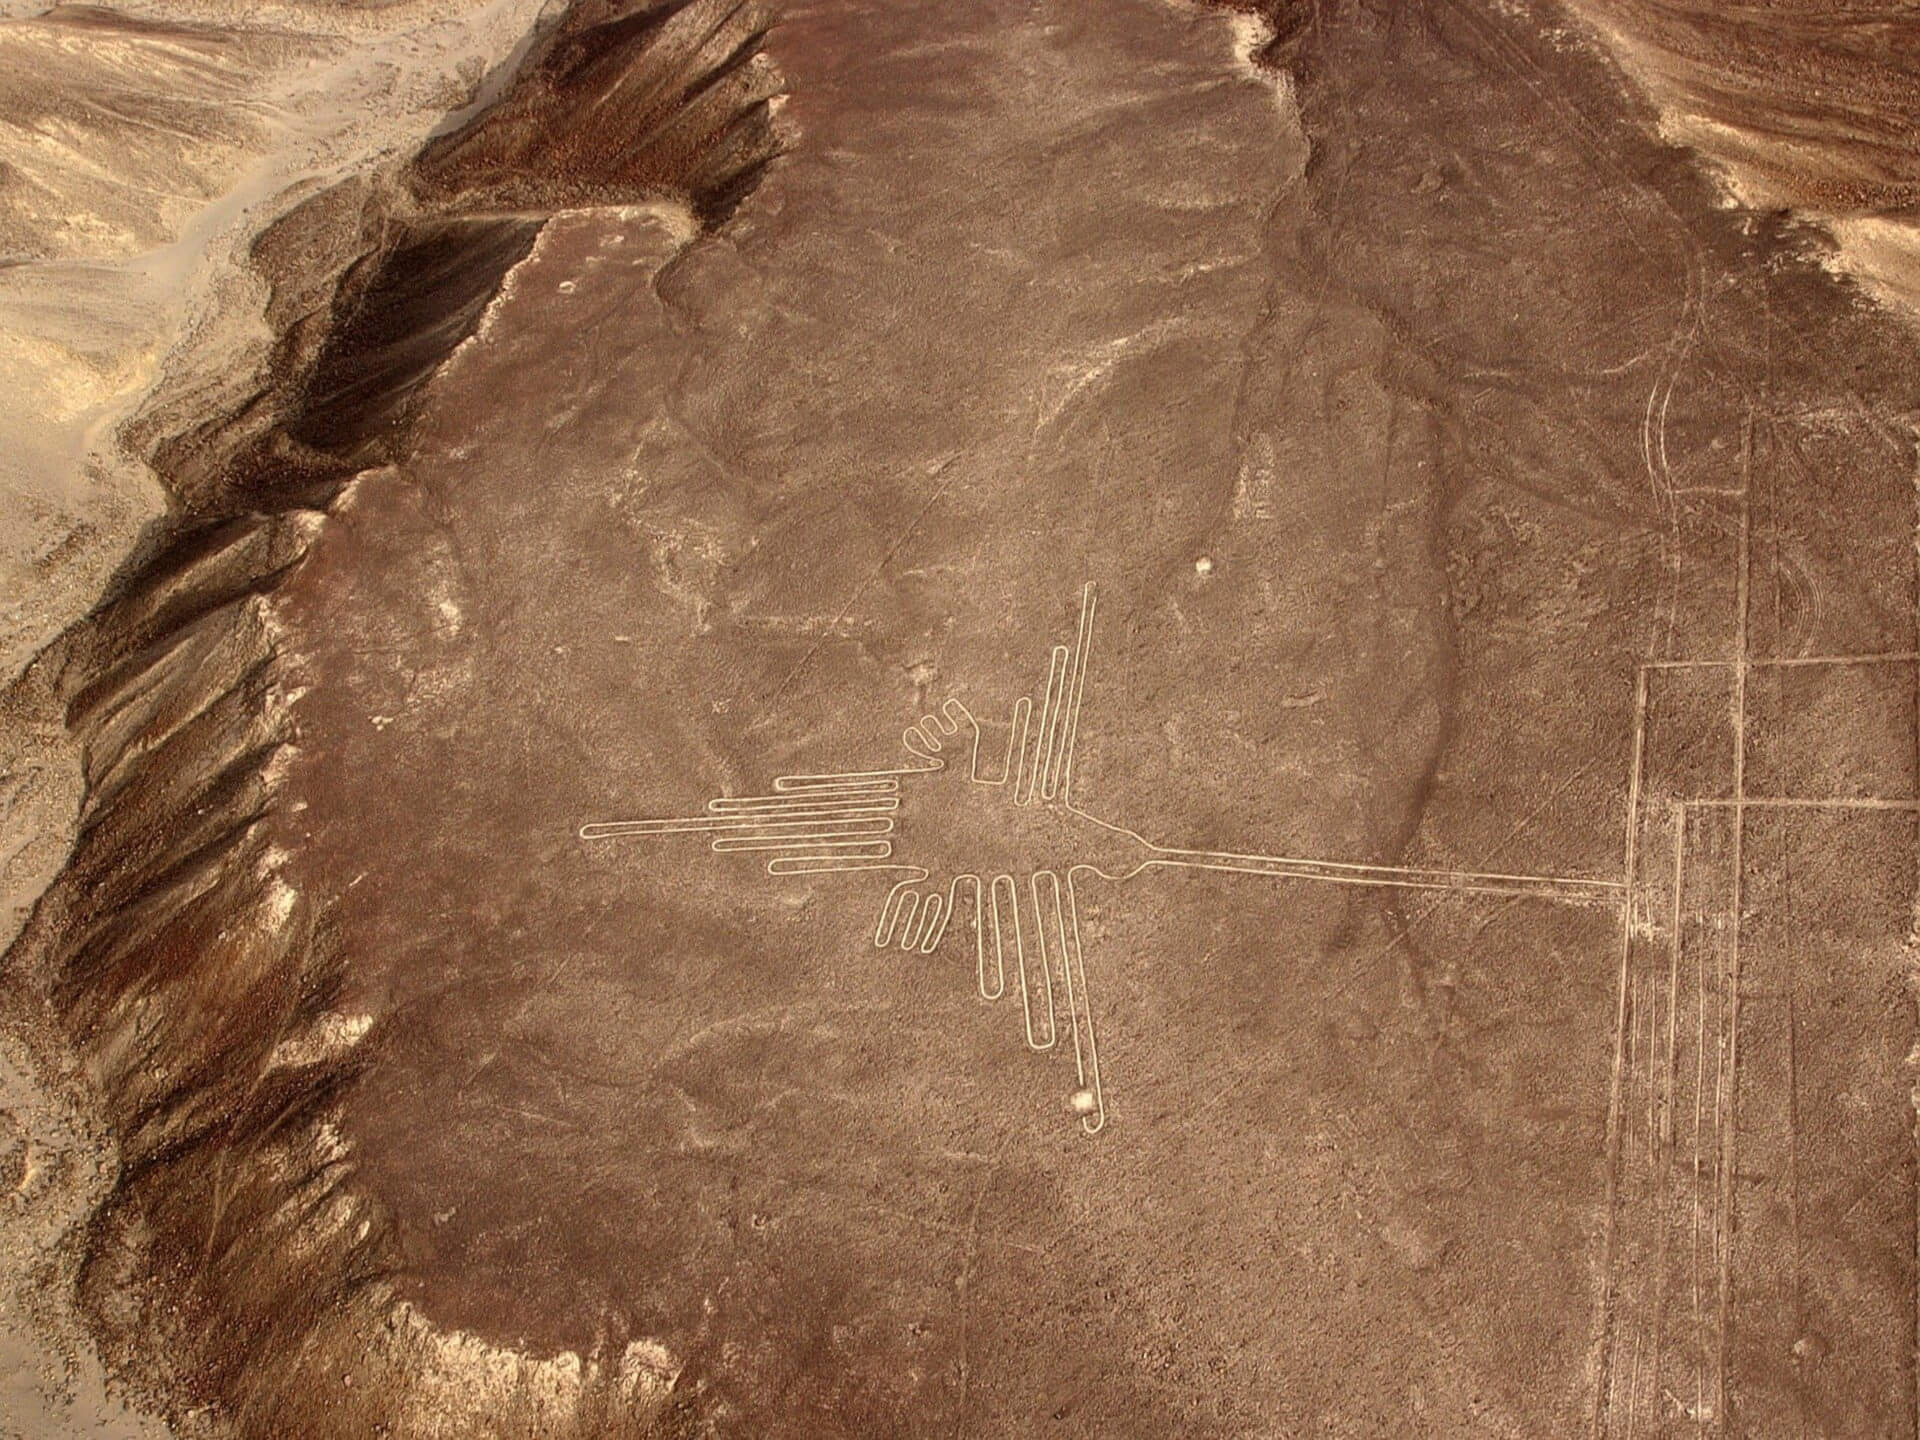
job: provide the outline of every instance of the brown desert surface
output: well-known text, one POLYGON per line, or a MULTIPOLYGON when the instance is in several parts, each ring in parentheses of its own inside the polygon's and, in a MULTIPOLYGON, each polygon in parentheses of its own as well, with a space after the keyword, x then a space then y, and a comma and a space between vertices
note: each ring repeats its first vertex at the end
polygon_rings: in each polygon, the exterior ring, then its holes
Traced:
POLYGON ((1920 846, 1920 285, 1914 265, 1920 21, 1891 5, 1335 0, 1228 6, 1137 0, 230 4, 0 8, 0 353, 6 648, 0 838, 10 919, 0 1020, 0 1435, 241 1437, 1898 1436, 1919 1425, 1914 940, 1920 846))

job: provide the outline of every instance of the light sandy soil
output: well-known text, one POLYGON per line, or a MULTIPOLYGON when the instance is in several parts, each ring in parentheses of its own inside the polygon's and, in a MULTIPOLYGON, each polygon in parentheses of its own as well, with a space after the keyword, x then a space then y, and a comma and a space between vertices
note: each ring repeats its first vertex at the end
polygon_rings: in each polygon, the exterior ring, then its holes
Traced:
POLYGON ((1735 203, 1754 209, 1788 209, 1819 222, 1836 243, 1829 261, 1837 272, 1858 279, 1880 299, 1920 320, 1920 146, 1915 145, 1915 123, 1920 114, 1920 18, 1909 7, 1841 6, 1806 0, 1760 8, 1706 4, 1671 5, 1635 0, 1576 0, 1571 8, 1592 26, 1660 108, 1660 131, 1676 143, 1694 148, 1711 163, 1735 203))
POLYGON ((150 425, 245 395, 264 359, 263 288, 246 263, 245 246, 277 212, 326 183, 412 151, 524 37, 541 0, 486 0, 449 13, 408 4, 344 18, 331 7, 284 6, 250 11, 245 26, 221 25, 206 5, 148 5, 117 12, 73 8, 17 17, 0 27, 0 71, 11 80, 0 129, 8 170, 0 207, 0 425, 10 440, 0 464, 0 496, 10 520, 0 547, 0 675, 8 676, 94 602, 108 578, 165 499, 137 446, 125 448, 120 428, 139 411, 150 425))
POLYGON ((89 1097, 35 1054, 31 1030, 9 1024, 0 1053, 0 1173, 8 1189, 3 1242, 0 1251, 0 1431, 11 1440, 62 1440, 69 1436, 116 1440, 150 1440, 170 1433, 161 1422, 130 1410, 124 1397, 109 1389, 92 1342, 65 1299, 72 1291, 85 1224, 111 1186, 111 1143, 91 1125, 89 1097))

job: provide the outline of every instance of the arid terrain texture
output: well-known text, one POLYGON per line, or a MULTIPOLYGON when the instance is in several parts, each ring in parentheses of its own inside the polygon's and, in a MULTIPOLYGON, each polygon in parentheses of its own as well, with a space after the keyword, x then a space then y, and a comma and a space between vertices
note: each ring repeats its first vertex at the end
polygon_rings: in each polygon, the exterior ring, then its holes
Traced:
POLYGON ((1 468, 6 959, 0 1076, 0 1434, 222 1437, 1889 1437, 1917 1429, 1914 901, 1919 893, 1920 18, 1854 6, 1328 0, 1236 9, 1163 0, 238 6, 170 4, 7 9, 0 25, 1 468))

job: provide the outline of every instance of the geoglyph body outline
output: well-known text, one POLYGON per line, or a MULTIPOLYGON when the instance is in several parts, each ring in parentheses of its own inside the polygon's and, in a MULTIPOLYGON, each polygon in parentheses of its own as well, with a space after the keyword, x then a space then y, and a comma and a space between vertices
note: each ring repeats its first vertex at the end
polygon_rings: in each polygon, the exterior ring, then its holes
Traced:
POLYGON ((976 991, 983 1002, 997 1001, 1007 993, 1009 951, 1019 993, 1025 1042, 1037 1053, 1056 1049, 1061 1025, 1055 991, 1062 991, 1070 1028, 1080 1126, 1090 1136, 1105 1128, 1107 1112, 1079 921, 1078 886, 1086 876, 1122 883, 1153 869, 1198 869, 1340 884, 1541 899, 1571 904, 1624 906, 1629 888, 1621 882, 1578 877, 1440 870, 1164 846, 1091 813, 1072 800, 1073 766, 1087 684, 1097 597, 1093 583, 1083 586, 1075 643, 1052 646, 1036 724, 1034 696, 1020 694, 1009 713, 1005 754, 996 777, 982 769, 983 728, 960 699, 952 698, 905 728, 901 738, 908 762, 891 768, 779 775, 766 795, 715 797, 698 815, 587 823, 577 831, 582 841, 707 834, 713 853, 766 853, 765 871, 774 876, 877 872, 899 875, 881 903, 872 946, 928 955, 938 950, 965 901, 974 919, 976 991), (1039 865, 1026 873, 958 871, 942 887, 920 888, 934 876, 927 867, 893 858, 905 783, 947 770, 954 749, 966 752, 970 784, 997 788, 1018 810, 1053 809, 1128 841, 1141 858, 1116 870, 1082 860, 1039 865))

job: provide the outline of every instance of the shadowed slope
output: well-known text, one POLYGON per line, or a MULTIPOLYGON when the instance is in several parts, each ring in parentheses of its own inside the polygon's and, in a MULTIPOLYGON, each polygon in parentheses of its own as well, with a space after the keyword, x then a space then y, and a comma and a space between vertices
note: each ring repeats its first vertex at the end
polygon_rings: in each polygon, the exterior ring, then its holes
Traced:
POLYGON ((353 1193, 325 1117, 357 1066, 333 1008, 340 968, 317 932, 314 906, 286 883, 266 826, 295 735, 272 590, 303 558, 347 478, 403 447, 414 396, 465 338, 554 207, 670 200, 718 215, 777 149, 766 103, 778 80, 755 55, 764 27, 734 5, 599 5, 561 21, 546 46, 595 46, 596 64, 522 72, 499 103, 532 127, 513 154, 519 211, 506 217, 473 213, 500 175, 444 149, 417 196, 410 169, 346 181, 298 206, 255 246, 278 342, 271 384, 239 409, 151 442, 176 514, 114 588, 113 599, 35 662, 69 703, 69 724, 83 748, 87 793, 76 849, 5 963, 53 998, 104 1095, 124 1164, 85 1283, 111 1355, 179 1405, 224 1404, 248 1433, 277 1437, 355 1433, 478 1408, 510 1433, 559 1434, 575 1423, 630 1424, 655 1401, 616 1365, 604 1382, 576 1383, 556 1410, 534 1372, 474 1390, 468 1364, 435 1333, 395 1323, 373 1282, 392 1265, 379 1210, 353 1193), (558 116, 603 112, 611 94, 654 93, 653 123, 694 115, 678 142, 656 144, 647 163, 580 177, 558 116), (323 1407, 311 1403, 322 1382, 352 1364, 381 1382, 323 1407), (732 37, 720 51, 676 41, 687 26, 732 37))

